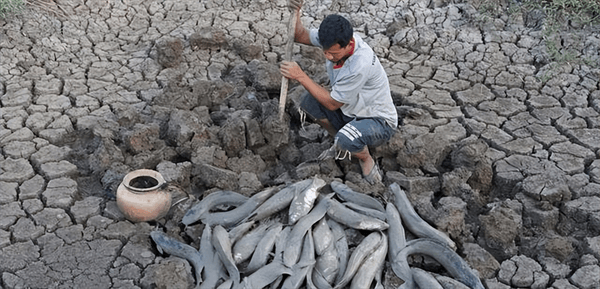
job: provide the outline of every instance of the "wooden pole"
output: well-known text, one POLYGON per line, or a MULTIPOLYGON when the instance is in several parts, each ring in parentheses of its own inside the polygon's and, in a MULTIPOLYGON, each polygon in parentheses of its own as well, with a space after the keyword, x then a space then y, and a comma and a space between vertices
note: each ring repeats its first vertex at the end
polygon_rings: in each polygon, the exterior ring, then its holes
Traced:
MULTIPOLYGON (((284 60, 287 61, 292 61, 293 47, 294 42, 295 38, 295 32, 297 19, 299 12, 299 10, 292 13, 290 20, 288 24, 288 40, 286 46, 286 52, 284 60)), ((288 89, 288 84, 289 80, 284 76, 282 78, 282 83, 280 92, 279 107, 279 120, 283 121, 284 114, 288 89)))

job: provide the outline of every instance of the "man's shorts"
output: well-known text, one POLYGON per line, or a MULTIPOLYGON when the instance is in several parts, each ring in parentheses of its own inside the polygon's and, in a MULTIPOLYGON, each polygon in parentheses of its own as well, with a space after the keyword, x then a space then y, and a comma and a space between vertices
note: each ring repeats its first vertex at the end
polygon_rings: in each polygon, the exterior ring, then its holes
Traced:
POLYGON ((392 128, 383 118, 355 118, 344 115, 340 109, 333 111, 329 110, 319 103, 313 96, 306 92, 302 97, 301 108, 314 119, 327 119, 338 132, 335 136, 337 140, 337 144, 341 150, 346 150, 353 153, 363 150, 365 146, 376 147, 388 141, 395 132, 395 128, 392 128))

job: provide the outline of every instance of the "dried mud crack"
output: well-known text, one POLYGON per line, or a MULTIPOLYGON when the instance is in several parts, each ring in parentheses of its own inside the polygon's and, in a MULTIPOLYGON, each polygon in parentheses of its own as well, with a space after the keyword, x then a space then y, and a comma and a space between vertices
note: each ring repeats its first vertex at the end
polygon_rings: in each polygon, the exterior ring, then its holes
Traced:
MULTIPOLYGON (((301 21, 315 28, 327 14, 338 13, 350 19, 355 28, 378 55, 388 75, 401 124, 390 142, 372 151, 384 173, 383 184, 372 186, 363 180, 357 160, 315 161, 320 153, 331 146, 333 140, 316 124, 301 121, 295 101, 304 89, 291 82, 284 125, 276 121, 281 77, 278 67, 284 53, 289 13, 285 1, 54 1, 56 12, 33 7, 0 21, 0 261, 0 288, 193 288, 196 282, 194 268, 186 259, 159 252, 149 233, 156 230, 198 249, 205 226, 200 220, 185 226, 180 222, 189 209, 214 191, 229 190, 249 198, 268 188, 283 187, 317 176, 325 181, 319 195, 333 193, 332 182, 340 182, 387 205, 392 183, 402 187, 418 216, 456 243, 456 252, 478 275, 485 288, 599 288, 600 282, 600 36, 598 27, 565 27, 557 33, 562 54, 575 51, 580 61, 560 62, 553 60, 542 31, 543 15, 523 12, 486 19, 469 1, 305 1, 301 21), (133 223, 125 219, 115 203, 116 190, 126 173, 142 168, 155 169, 171 184, 192 197, 174 206, 166 217, 150 222, 133 223)), ((320 84, 327 83, 321 50, 296 44, 293 59, 320 84)), ((414 254, 406 262, 444 279, 449 271, 431 258, 414 254)), ((382 283, 385 288, 397 288, 402 282, 386 259, 382 283)), ((350 249, 357 246, 370 234, 361 229, 345 229, 350 249)), ((279 212, 274 219, 287 220, 286 214, 279 212)), ((417 237, 407 232, 408 240, 417 237)))

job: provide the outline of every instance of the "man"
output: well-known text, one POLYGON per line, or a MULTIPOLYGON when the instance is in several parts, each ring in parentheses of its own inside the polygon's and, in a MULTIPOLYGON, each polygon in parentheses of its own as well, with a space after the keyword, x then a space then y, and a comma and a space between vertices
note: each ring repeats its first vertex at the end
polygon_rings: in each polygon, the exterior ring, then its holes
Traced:
POLYGON ((295 42, 321 47, 326 58, 326 66, 331 86, 330 91, 314 82, 295 62, 282 62, 279 69, 284 77, 298 81, 307 91, 301 102, 301 108, 334 137, 334 149, 344 153, 348 152, 359 161, 363 177, 370 183, 380 182, 382 178, 381 173, 375 161, 370 154, 368 147, 381 145, 390 139, 398 125, 397 112, 391 96, 387 75, 373 50, 357 35, 353 33, 353 29, 348 20, 338 15, 330 15, 325 18, 318 29, 306 30, 300 19, 300 10, 303 0, 288 0, 292 13, 298 13, 295 35, 295 42))

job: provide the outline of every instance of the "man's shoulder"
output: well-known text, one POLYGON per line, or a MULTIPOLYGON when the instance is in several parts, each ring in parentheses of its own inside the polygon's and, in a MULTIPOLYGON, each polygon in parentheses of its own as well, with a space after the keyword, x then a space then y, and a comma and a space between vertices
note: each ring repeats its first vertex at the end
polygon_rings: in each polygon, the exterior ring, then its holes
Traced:
POLYGON ((359 69, 365 68, 377 64, 377 57, 371 48, 364 41, 361 45, 357 43, 357 48, 353 54, 354 58, 355 58, 352 65, 359 69))
POLYGON ((356 49, 354 53, 359 56, 363 57, 370 58, 374 55, 374 51, 372 49, 361 37, 356 34, 355 33, 354 38, 356 45, 356 49))
POLYGON ((355 33, 353 36, 354 40, 358 47, 362 49, 366 49, 372 51, 372 49, 368 43, 359 35, 355 33))

